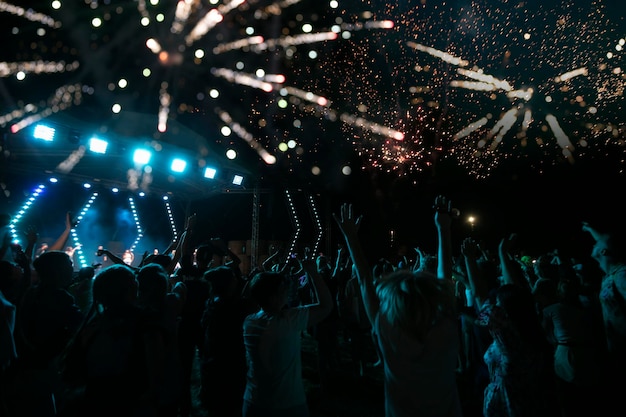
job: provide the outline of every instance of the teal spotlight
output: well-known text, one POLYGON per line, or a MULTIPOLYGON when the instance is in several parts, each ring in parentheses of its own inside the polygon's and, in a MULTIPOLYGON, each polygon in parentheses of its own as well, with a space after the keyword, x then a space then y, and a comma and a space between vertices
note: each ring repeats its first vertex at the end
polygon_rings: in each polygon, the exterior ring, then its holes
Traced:
POLYGON ((92 137, 89 141, 89 150, 92 152, 100 154, 105 154, 107 150, 108 144, 108 142, 104 140, 94 137, 92 137))
POLYGON ((214 179, 216 175, 217 171, 216 169, 211 167, 207 167, 204 171, 204 177, 210 179, 214 179))
POLYGON ((137 164, 143 165, 147 164, 150 160, 152 155, 151 152, 145 149, 137 149, 134 153, 133 157, 133 161, 137 164))
POLYGON ((54 140, 55 133, 55 129, 51 127, 44 125, 39 124, 34 127, 33 137, 36 139, 41 139, 39 140, 49 141, 49 142, 54 140))
POLYGON ((243 176, 238 175, 234 175, 232 182, 232 184, 237 185, 242 185, 244 179, 243 176))
POLYGON ((171 166, 171 170, 174 172, 181 173, 185 171, 187 163, 185 160, 178 158, 174 158, 172 161, 171 166))

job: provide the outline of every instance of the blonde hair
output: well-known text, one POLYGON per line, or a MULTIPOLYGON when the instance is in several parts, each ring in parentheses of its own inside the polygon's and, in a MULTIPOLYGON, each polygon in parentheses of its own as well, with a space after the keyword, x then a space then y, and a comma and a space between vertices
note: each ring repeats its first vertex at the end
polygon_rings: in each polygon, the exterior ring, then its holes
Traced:
POLYGON ((425 272, 413 272, 402 270, 390 274, 380 281, 376 289, 380 302, 380 312, 392 326, 401 328, 405 332, 422 341, 436 321, 444 317, 454 318, 456 313, 454 292, 454 288, 449 282, 439 279, 432 274, 425 272))

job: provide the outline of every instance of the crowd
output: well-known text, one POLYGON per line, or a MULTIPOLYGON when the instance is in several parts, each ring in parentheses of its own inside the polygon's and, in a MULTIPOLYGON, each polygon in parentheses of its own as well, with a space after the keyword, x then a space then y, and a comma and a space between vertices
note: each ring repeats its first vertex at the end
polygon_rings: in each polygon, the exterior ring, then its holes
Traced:
POLYGON ((626 387, 626 236, 621 231, 584 222, 580 227, 591 238, 586 259, 568 257, 557 250, 531 257, 514 234, 505 235, 493 249, 468 236, 455 248, 451 236, 454 219, 449 199, 439 195, 434 202, 433 220, 437 233, 437 251, 431 254, 415 248, 414 258, 369 260, 366 240, 358 235, 362 218, 350 204, 343 204, 334 219, 343 239, 334 258, 305 249, 302 257, 286 259, 279 248, 274 248, 261 265, 244 275, 240 260, 223 242, 198 235, 195 214, 187 219, 184 233, 162 253, 147 253, 135 264, 102 248, 98 252, 113 264, 81 268, 76 274, 66 245, 74 222, 70 213, 65 216, 65 229, 56 241, 39 251, 37 230, 24 230, 25 248, 13 244, 9 229, 10 216, 0 214, 0 416, 75 417, 81 416, 190 417, 193 401, 198 400, 210 417, 308 417, 312 415, 303 379, 302 337, 308 334, 316 344, 317 371, 323 393, 340 363, 339 344, 347 343, 354 378, 362 378, 367 367, 382 366, 385 417, 421 416, 444 417, 560 417, 613 414, 626 387), (200 386, 196 399, 192 384, 194 363, 199 364, 200 386))

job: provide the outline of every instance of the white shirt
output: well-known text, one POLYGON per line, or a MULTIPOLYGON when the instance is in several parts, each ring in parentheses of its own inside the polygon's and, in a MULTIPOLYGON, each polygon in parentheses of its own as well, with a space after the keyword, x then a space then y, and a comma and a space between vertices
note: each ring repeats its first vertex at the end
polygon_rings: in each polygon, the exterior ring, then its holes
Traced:
POLYGON ((301 342, 302 332, 306 330, 309 316, 309 307, 296 307, 283 310, 280 314, 272 315, 267 313, 262 310, 247 317, 243 325, 243 333, 248 370, 244 400, 263 408, 282 409, 306 404, 306 396, 302 379, 301 348, 301 342))

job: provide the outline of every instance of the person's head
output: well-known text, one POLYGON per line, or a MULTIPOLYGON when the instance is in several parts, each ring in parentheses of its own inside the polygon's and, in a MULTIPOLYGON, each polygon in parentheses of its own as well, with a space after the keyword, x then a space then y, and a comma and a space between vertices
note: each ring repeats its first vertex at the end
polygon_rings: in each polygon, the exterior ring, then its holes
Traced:
POLYGON ((114 264, 103 269, 97 274, 94 280, 92 292, 93 296, 93 302, 100 306, 104 310, 121 310, 131 305, 136 301, 137 295, 137 283, 134 271, 129 266, 118 264, 114 264))
POLYGON ((56 250, 44 252, 33 261, 33 266, 37 274, 40 285, 50 287, 65 288, 71 284, 73 280, 73 264, 71 259, 66 252, 56 250))
POLYGON ((165 269, 160 265, 156 263, 148 263, 139 269, 136 276, 138 287, 138 297, 142 303, 152 306, 159 306, 164 302, 167 295, 168 287, 168 275, 165 269))
POLYGON ((532 263, 533 267, 533 271, 535 275, 539 278, 558 280, 559 276, 559 269, 558 265, 552 262, 554 255, 552 254, 542 254, 532 263))
POLYGON ((626 236, 615 234, 605 234, 596 240, 591 253, 591 257, 597 261, 600 268, 607 274, 616 265, 626 263, 626 236))
POLYGON ((269 312, 277 312, 288 303, 289 287, 288 279, 282 273, 264 271, 256 274, 252 279, 250 283, 250 296, 260 307, 269 312))
POLYGON ((213 245, 209 244, 202 244, 196 248, 195 253, 195 260, 197 265, 199 269, 204 270, 208 268, 213 260, 213 257, 215 253, 213 245))
POLYGON ((442 317, 455 318, 455 301, 453 288, 446 281, 438 279, 434 275, 424 272, 413 272, 406 270, 399 270, 388 275, 378 283, 376 291, 380 301, 380 312, 392 326, 401 328, 410 335, 422 341, 435 321, 442 317))
POLYGON ((77 279, 78 281, 91 280, 94 278, 95 274, 95 268, 92 266, 85 266, 80 268, 77 274, 77 279))
POLYGON ((213 297, 227 297, 234 294, 238 284, 237 278, 232 268, 225 266, 217 266, 219 267, 212 268, 206 271, 203 275, 205 279, 211 286, 211 292, 213 297))

